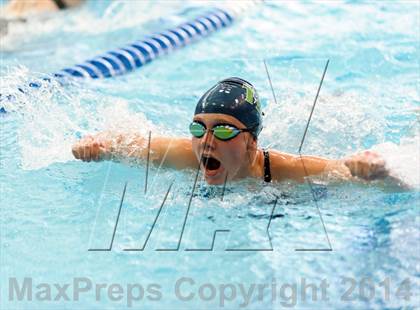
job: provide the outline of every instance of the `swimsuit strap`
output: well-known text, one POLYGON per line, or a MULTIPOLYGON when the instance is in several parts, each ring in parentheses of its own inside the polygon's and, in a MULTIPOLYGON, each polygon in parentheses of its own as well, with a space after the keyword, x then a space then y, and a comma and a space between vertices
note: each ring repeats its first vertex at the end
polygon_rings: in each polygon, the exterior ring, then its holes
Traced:
POLYGON ((271 177, 271 172, 270 165, 269 152, 265 150, 263 150, 264 158, 264 181, 267 182, 271 182, 272 178, 271 177))
POLYGON ((67 8, 67 4, 62 0, 52 0, 55 4, 60 10, 65 9, 67 8))

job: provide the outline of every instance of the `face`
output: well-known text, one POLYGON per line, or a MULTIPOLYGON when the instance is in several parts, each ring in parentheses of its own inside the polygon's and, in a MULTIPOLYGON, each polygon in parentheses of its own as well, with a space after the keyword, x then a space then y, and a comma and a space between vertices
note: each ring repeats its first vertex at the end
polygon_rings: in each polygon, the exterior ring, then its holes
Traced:
MULTIPOLYGON (((199 161, 203 157, 200 167, 205 179, 208 184, 223 184, 227 175, 229 181, 236 178, 247 177, 251 163, 252 156, 252 150, 256 149, 256 141, 249 132, 242 132, 234 138, 227 141, 216 139, 211 131, 206 131, 205 135, 200 138, 192 137, 192 145, 194 153, 199 161)), ((218 114, 207 114, 199 114, 195 115, 193 120, 204 124, 208 130, 219 124, 227 124, 232 125, 239 129, 247 128, 240 121, 230 115, 218 114)))

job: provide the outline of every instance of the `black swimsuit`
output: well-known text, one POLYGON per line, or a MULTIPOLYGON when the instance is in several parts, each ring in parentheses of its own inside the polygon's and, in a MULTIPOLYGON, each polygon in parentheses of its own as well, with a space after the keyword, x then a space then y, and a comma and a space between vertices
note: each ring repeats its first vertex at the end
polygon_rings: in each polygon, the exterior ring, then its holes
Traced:
POLYGON ((270 161, 269 156, 269 152, 265 150, 263 150, 264 158, 264 181, 270 183, 272 179, 271 176, 270 161))

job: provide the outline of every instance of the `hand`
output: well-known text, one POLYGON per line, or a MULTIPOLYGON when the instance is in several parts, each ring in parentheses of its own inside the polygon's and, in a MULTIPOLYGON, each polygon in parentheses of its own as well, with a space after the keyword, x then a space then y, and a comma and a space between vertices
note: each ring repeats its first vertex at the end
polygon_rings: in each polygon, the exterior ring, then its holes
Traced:
POLYGON ((79 141, 72 146, 72 152, 75 158, 80 160, 89 162, 92 161, 98 161, 102 160, 107 152, 107 147, 104 140, 99 137, 100 136, 95 136, 87 135, 79 141))
POLYGON ((367 180, 381 179, 387 177, 389 172, 386 168, 386 164, 384 159, 378 154, 374 152, 370 151, 363 151, 363 152, 355 154, 346 159, 345 159, 344 163, 349 169, 352 175, 353 176, 361 178, 367 180))

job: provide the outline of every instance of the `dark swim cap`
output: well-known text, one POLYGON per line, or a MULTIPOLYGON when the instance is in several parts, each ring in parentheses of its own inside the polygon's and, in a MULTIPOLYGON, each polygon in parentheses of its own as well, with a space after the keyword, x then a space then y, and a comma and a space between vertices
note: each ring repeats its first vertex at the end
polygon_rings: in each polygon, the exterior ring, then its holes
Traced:
POLYGON ((257 138, 262 128, 262 113, 257 91, 252 84, 240 78, 232 77, 219 82, 204 94, 200 99, 197 104, 194 115, 204 113, 217 113, 230 115, 236 118, 244 124, 248 128, 255 138, 257 138))

